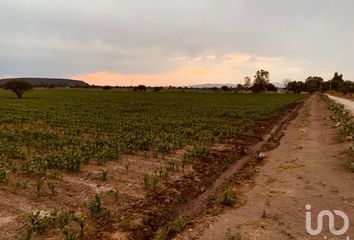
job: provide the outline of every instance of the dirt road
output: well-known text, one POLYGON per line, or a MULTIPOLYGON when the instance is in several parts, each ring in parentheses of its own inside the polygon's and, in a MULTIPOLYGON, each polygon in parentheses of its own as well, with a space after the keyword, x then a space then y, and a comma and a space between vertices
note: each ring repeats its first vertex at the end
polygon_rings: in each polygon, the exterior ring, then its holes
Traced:
MULTIPOLYGON (((190 234, 184 235, 177 239, 201 239, 205 240, 234 239, 270 239, 274 240, 295 239, 326 239, 344 239, 348 236, 354 240, 354 174, 345 169, 343 165, 347 157, 346 151, 351 143, 338 141, 339 130, 330 119, 330 115, 323 101, 314 95, 306 102, 299 115, 288 127, 278 147, 266 153, 265 165, 261 169, 255 180, 255 186, 245 193, 247 200, 246 204, 238 208, 233 209, 211 220, 210 219, 194 228, 188 230, 190 234), (312 205, 312 228, 317 228, 317 214, 323 210, 341 210, 347 214, 350 222, 348 232, 336 238, 328 229, 328 220, 324 221, 323 230, 318 236, 314 237, 308 234, 305 225, 306 204, 312 205)), ((342 229, 343 221, 336 215, 334 229, 342 229)))
POLYGON ((343 105, 344 105, 344 107, 352 113, 354 114, 354 101, 352 101, 348 99, 343 98, 330 95, 327 95, 329 98, 343 105))

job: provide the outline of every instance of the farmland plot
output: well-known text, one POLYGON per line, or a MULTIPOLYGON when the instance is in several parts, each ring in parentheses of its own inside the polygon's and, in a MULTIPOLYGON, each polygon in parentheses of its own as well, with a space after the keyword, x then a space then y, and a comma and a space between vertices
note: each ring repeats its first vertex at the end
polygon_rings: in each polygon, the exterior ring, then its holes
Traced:
POLYGON ((248 144, 256 143, 259 139, 280 116, 281 111, 305 99, 304 95, 250 94, 188 92, 132 92, 85 90, 38 90, 31 91, 24 99, 18 100, 8 93, 0 90, 0 226, 1 238, 8 239, 26 237, 36 239, 82 239, 117 238, 148 239, 160 234, 168 238, 185 225, 184 220, 176 221, 166 229, 160 228, 173 219, 175 207, 204 190, 222 172, 243 153, 248 144))

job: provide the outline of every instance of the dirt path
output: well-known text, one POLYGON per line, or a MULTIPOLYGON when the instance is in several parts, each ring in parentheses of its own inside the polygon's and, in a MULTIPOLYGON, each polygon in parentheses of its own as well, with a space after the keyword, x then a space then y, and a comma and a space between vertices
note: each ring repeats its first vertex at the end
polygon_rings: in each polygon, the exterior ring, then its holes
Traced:
POLYGON ((327 94, 328 97, 333 100, 343 105, 344 105, 344 107, 352 113, 354 114, 354 101, 340 97, 335 96, 327 94))
MULTIPOLYGON (((233 209, 213 219, 203 223, 194 229, 189 229, 189 236, 178 237, 178 239, 201 239, 205 240, 234 239, 270 239, 274 240, 295 239, 324 239, 324 235, 331 239, 345 239, 347 235, 354 240, 354 174, 346 170, 343 166, 343 160, 346 156, 345 152, 348 148, 348 143, 339 143, 335 139, 339 131, 329 119, 330 114, 327 110, 325 104, 317 97, 311 97, 305 104, 299 115, 287 128, 278 148, 266 153, 265 165, 261 169, 255 180, 255 186, 246 193, 247 203, 239 208, 233 209), (311 204, 313 217, 313 228, 316 228, 315 218, 320 211, 337 209, 345 212, 350 220, 349 229, 345 235, 335 238, 328 230, 328 221, 324 221, 323 232, 314 238, 307 234, 305 226, 306 204, 311 204)), ((336 217, 335 228, 340 229, 343 223, 340 219, 336 217)))

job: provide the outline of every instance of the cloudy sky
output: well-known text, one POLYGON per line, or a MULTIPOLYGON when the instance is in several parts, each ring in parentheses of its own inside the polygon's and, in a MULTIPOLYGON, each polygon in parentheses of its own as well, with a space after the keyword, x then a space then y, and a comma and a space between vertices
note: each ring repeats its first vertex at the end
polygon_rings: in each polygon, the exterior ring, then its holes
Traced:
POLYGON ((328 80, 336 70, 343 73, 345 78, 354 80, 353 58, 354 54, 354 0, 301 0, 295 1, 271 0, 100 0, 0 0, 0 77, 60 77, 80 79, 96 84, 127 85, 133 84, 162 85, 185 85, 205 83, 241 83, 246 75, 252 76, 257 69, 265 69, 270 71, 272 82, 280 82, 286 78, 303 81, 308 75, 319 75, 328 80))

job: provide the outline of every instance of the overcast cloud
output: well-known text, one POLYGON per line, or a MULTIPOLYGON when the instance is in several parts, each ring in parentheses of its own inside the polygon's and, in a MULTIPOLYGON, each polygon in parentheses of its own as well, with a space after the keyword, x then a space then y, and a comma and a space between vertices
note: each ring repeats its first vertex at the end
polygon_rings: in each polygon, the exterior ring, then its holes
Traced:
POLYGON ((273 0, 133 0, 126 1, 116 0, 0 0, 0 77, 14 76, 67 77, 80 78, 93 83, 126 85, 129 81, 153 85, 181 85, 210 82, 219 83, 233 83, 242 82, 245 75, 253 75, 258 68, 265 68, 270 71, 272 82, 280 82, 285 78, 302 80, 309 75, 319 75, 328 80, 335 70, 343 73, 345 78, 354 80, 354 68, 352 63, 354 36, 354 0, 303 0, 295 1, 273 0))

